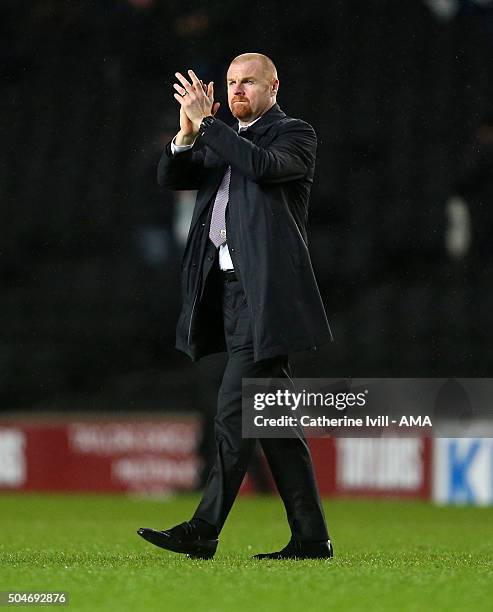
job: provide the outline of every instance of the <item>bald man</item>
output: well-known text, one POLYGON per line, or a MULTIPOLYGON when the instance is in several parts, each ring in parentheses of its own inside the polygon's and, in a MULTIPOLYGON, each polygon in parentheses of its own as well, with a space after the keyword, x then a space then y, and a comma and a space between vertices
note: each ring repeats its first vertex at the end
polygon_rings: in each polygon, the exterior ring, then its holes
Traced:
MULTIPOLYGON (((174 96, 180 107, 180 130, 164 150, 158 169, 158 182, 169 189, 198 189, 198 193, 183 260, 183 307, 177 326, 176 347, 195 361, 212 352, 227 351, 228 359, 219 391, 215 424, 217 455, 201 500, 191 520, 163 531, 143 527, 138 532, 144 539, 160 547, 195 558, 213 558, 218 544, 218 538, 244 477, 256 440, 242 437, 242 378, 292 378, 289 353, 314 348, 333 339, 311 264, 307 243, 307 214, 316 156, 316 136, 313 128, 304 121, 287 117, 276 102, 280 82, 272 59, 258 53, 245 53, 233 59, 227 71, 228 105, 236 122, 230 127, 215 117, 220 104, 214 100, 214 83, 204 84, 191 69, 185 76, 177 71, 174 96)), ((260 441, 285 507, 292 537, 283 550, 254 556, 258 559, 332 558, 333 554, 308 448, 301 431, 293 431, 293 437, 260 441)))

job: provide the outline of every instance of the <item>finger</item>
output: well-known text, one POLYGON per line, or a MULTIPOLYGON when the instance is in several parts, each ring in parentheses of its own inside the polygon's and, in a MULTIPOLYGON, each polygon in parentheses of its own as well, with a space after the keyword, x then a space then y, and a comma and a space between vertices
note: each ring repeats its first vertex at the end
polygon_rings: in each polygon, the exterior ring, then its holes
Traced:
POLYGON ((188 93, 192 93, 194 91, 192 87, 185 77, 180 73, 178 71, 177 73, 175 73, 176 78, 177 78, 188 93))
POLYGON ((200 81, 194 71, 190 69, 188 71, 188 75, 189 75, 193 85, 198 86, 200 86, 200 81))
POLYGON ((175 99, 179 102, 182 107, 184 103, 184 101, 183 96, 177 93, 175 93, 174 96, 175 99))
POLYGON ((213 117, 217 112, 220 106, 220 104, 219 102, 215 102, 213 105, 212 112, 213 117))
POLYGON ((208 84, 207 89, 207 97, 212 100, 213 100, 214 94, 213 81, 212 81, 208 84))
POLYGON ((182 96, 183 96, 188 92, 180 85, 175 83, 173 86, 176 91, 182 96))
POLYGON ((192 86, 195 92, 199 95, 207 95, 206 88, 206 87, 202 80, 198 79, 195 74, 195 78, 190 80, 192 80, 192 86))

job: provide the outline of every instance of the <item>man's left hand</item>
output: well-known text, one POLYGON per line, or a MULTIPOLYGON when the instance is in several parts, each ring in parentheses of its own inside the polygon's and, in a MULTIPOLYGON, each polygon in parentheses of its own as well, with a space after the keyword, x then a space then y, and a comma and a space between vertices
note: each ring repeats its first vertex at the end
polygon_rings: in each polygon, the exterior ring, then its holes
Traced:
POLYGON ((196 75, 192 70, 188 70, 191 83, 179 72, 175 73, 176 78, 178 79, 181 85, 175 83, 174 88, 178 93, 173 94, 176 100, 177 100, 197 131, 203 118, 213 114, 218 111, 219 103, 214 103, 213 92, 213 82, 210 82, 206 89, 196 75))

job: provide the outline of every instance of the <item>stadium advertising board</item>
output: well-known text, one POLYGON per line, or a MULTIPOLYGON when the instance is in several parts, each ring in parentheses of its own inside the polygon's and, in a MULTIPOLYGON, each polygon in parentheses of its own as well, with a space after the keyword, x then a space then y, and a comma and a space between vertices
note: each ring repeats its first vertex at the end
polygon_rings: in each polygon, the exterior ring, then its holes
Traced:
POLYGON ((31 422, 4 423, 0 428, 0 490, 47 491, 166 492, 180 490, 189 490, 194 487, 198 468, 198 460, 196 452, 199 424, 196 419, 167 417, 159 419, 135 421, 31 422))
POLYGON ((438 438, 434 440, 433 461, 433 500, 441 504, 460 504, 493 505, 493 438, 438 438))

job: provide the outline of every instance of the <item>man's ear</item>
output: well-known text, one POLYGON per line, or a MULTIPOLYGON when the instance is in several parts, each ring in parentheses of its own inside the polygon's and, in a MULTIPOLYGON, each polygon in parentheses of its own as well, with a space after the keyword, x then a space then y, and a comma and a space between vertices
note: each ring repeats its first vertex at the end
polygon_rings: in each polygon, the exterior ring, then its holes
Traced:
POLYGON ((271 87, 271 93, 272 95, 276 95, 278 91, 279 85, 279 81, 277 78, 273 83, 271 87))

